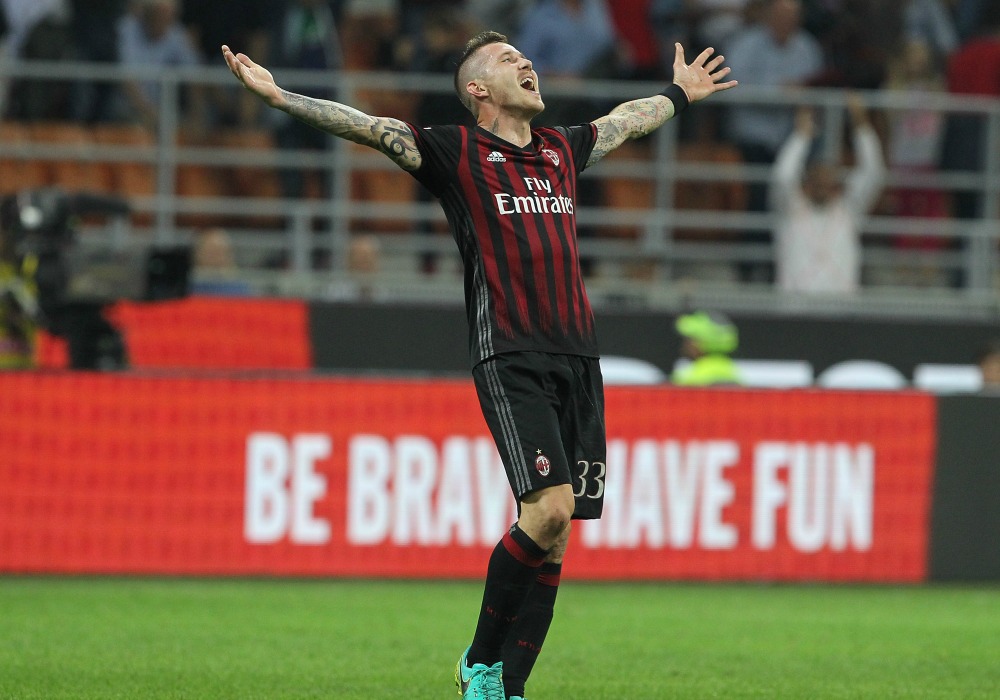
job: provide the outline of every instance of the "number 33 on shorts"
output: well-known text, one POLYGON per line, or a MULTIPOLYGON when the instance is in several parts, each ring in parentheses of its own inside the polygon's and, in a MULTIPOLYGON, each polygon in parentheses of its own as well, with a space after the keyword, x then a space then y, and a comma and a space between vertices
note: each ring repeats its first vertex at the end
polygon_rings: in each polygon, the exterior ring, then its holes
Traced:
POLYGON ((591 462, 584 460, 579 460, 576 464, 577 469, 574 475, 574 495, 576 499, 588 499, 601 500, 604 494, 605 488, 606 464, 602 462, 591 462))

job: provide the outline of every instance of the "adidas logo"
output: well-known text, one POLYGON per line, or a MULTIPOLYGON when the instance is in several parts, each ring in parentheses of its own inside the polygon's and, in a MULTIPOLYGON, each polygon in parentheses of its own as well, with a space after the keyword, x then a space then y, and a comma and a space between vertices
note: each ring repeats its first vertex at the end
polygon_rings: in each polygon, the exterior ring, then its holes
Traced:
POLYGON ((487 162, 506 162, 506 158, 500 152, 494 151, 489 154, 487 158, 487 162))

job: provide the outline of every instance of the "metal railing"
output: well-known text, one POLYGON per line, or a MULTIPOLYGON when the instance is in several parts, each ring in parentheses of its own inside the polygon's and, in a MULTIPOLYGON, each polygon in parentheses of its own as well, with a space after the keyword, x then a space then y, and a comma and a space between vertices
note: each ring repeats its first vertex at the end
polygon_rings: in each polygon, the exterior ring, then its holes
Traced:
MULTIPOLYGON (((677 119, 644 140, 640 150, 612 156, 584 174, 601 188, 626 181, 647 190, 640 204, 615 201, 582 202, 577 223, 592 234, 580 240, 581 255, 595 263, 589 284, 595 302, 660 308, 702 302, 730 308, 803 310, 818 313, 886 313, 997 316, 1000 310, 1000 100, 874 90, 862 94, 867 105, 886 114, 909 109, 980 115, 985 123, 985 165, 980 172, 938 171, 917 174, 890 169, 886 189, 931 188, 947 193, 973 190, 982 200, 982 215, 975 219, 900 217, 874 214, 865 221, 864 270, 887 271, 909 266, 934 268, 940 279, 961 278, 961 285, 933 282, 920 287, 903 282, 867 286, 857 297, 793 298, 773 290, 769 284, 713 280, 683 273, 687 265, 703 263, 726 266, 773 261, 771 244, 741 242, 740 232, 772 229, 772 217, 765 213, 687 209, 674 199, 680 182, 705 186, 766 183, 771 175, 767 165, 725 164, 677 159, 680 137, 677 119), (907 251, 880 244, 901 236, 941 238, 956 244, 940 251, 907 251), (729 232, 725 240, 696 240, 698 231, 729 232), (627 274, 630 267, 644 265, 643 275, 627 274), (679 241, 674 234, 681 229, 689 234, 679 241)), ((353 194, 355 176, 397 170, 395 165, 381 155, 332 137, 323 151, 225 145, 225 129, 207 131, 196 145, 184 140, 181 91, 190 86, 239 91, 220 58, 220 66, 183 69, 82 63, 0 62, 0 80, 94 82, 153 81, 161 93, 155 136, 145 145, 2 141, 0 145, 2 168, 33 160, 141 164, 155 171, 155 187, 150 193, 129 198, 139 216, 133 234, 166 244, 189 240, 197 220, 226 220, 244 260, 259 260, 274 252, 287 261, 280 272, 249 265, 245 276, 266 293, 324 296, 332 281, 345 276, 349 240, 359 230, 397 226, 398 232, 380 234, 384 259, 405 261, 388 267, 379 277, 391 297, 459 302, 462 278, 455 266, 454 245, 446 235, 426 235, 427 228, 440 228, 445 218, 436 203, 403 196, 395 201, 374 200, 353 194), (313 197, 182 194, 177 186, 185 168, 198 167, 270 173, 304 168, 322 173, 323 190, 313 197), (430 253, 450 261, 442 274, 425 276, 414 261, 430 253), (315 250, 323 251, 331 262, 328 270, 314 270, 315 250)), ((450 77, 442 75, 274 70, 278 84, 297 92, 332 91, 337 100, 360 108, 387 103, 410 106, 423 94, 453 99, 450 77)), ((737 105, 812 106, 821 112, 822 139, 829 157, 839 155, 847 95, 843 91, 823 89, 776 90, 742 88, 712 96, 713 109, 737 105)), ((661 90, 658 84, 609 81, 569 82, 552 79, 545 82, 546 99, 575 98, 610 106, 661 90)), ((697 119, 701 104, 681 119, 697 119)))

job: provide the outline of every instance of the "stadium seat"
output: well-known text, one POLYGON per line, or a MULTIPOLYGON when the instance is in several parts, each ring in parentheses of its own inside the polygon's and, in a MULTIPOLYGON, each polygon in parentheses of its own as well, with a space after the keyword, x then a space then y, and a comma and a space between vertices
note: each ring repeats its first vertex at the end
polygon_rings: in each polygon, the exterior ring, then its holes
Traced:
MULTIPOLYGON (((264 198, 281 197, 281 189, 277 169, 272 167, 235 166, 232 170, 231 182, 234 196, 264 198)), ((257 151, 272 152, 275 148, 274 136, 271 131, 262 129, 241 129, 227 132, 221 137, 221 144, 226 147, 246 151, 257 151)))
MULTIPOLYGON (((652 180, 616 177, 604 179, 601 184, 603 203, 610 208, 628 210, 648 210, 654 208, 655 196, 654 184, 652 180)), ((649 158, 645 145, 627 141, 621 147, 605 156, 605 160, 643 161, 649 158)), ((601 233, 607 237, 634 239, 640 238, 642 231, 640 226, 608 224, 601 226, 601 233)))
MULTIPOLYGON (((140 161, 137 155, 137 160, 111 162, 106 165, 110 172, 112 185, 116 193, 125 196, 150 196, 156 192, 156 170, 154 165, 140 161)), ((93 127, 92 131, 96 144, 103 145, 142 147, 153 147, 156 139, 144 127, 137 125, 104 124, 93 127)))
MULTIPOLYGON (((377 168, 353 171, 351 182, 351 198, 360 202, 371 203, 400 204, 414 203, 416 199, 416 181, 407 173, 397 168, 384 169, 377 168)), ((368 231, 385 233, 398 232, 409 232, 415 229, 415 222, 410 218, 397 219, 366 217, 351 224, 353 229, 363 228, 368 231)), ((351 145, 360 157, 367 157, 371 150, 363 147, 351 145)))
MULTIPOLYGON (((177 164, 175 193, 180 197, 201 198, 214 198, 231 196, 224 168, 198 163, 181 163, 177 164)), ((225 216, 213 214, 178 214, 177 225, 195 227, 228 226, 229 220, 225 216)), ((180 131, 178 138, 178 147, 200 147, 217 146, 217 143, 207 143, 204 137, 199 134, 180 131)))
POLYGON ((110 193, 113 189, 109 171, 96 161, 78 158, 77 155, 86 157, 96 154, 96 148, 92 133, 84 126, 69 122, 36 122, 29 126, 31 140, 36 144, 64 145, 78 151, 64 159, 48 161, 45 166, 50 184, 58 186, 68 191, 85 192, 110 193))
MULTIPOLYGON (((103 164, 109 174, 111 187, 115 194, 130 200, 136 197, 150 197, 156 193, 156 168, 153 164, 140 161, 136 155, 137 160, 114 161, 103 164)), ((95 142, 100 145, 140 147, 151 147, 155 145, 155 138, 146 128, 135 124, 101 124, 93 127, 92 131, 95 142)), ((153 217, 147 213, 134 213, 131 218, 134 225, 149 225, 153 217)))
MULTIPOLYGON (((3 155, 0 159, 0 195, 7 194, 22 190, 40 187, 48 184, 47 174, 43 165, 40 161, 3 155)), ((31 134, 27 125, 13 121, 0 122, 0 143, 7 144, 23 144, 31 141, 31 134)))

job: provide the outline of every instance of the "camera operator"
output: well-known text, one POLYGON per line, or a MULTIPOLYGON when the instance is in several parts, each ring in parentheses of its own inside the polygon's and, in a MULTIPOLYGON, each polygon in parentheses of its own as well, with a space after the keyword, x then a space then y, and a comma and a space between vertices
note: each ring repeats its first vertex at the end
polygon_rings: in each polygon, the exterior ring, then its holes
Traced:
POLYGON ((35 341, 38 317, 37 292, 33 280, 37 259, 29 257, 19 261, 13 256, 10 238, 0 226, 0 369, 25 369, 33 366, 35 341))
POLYGON ((71 369, 120 369, 126 366, 125 346, 121 334, 104 318, 103 309, 108 300, 76 298, 70 294, 71 261, 77 216, 87 213, 127 213, 128 207, 122 201, 82 194, 70 195, 56 189, 38 189, 9 195, 0 200, 0 289, 2 293, 0 316, 4 365, 12 367, 31 367, 36 329, 41 328, 67 340, 71 369))

